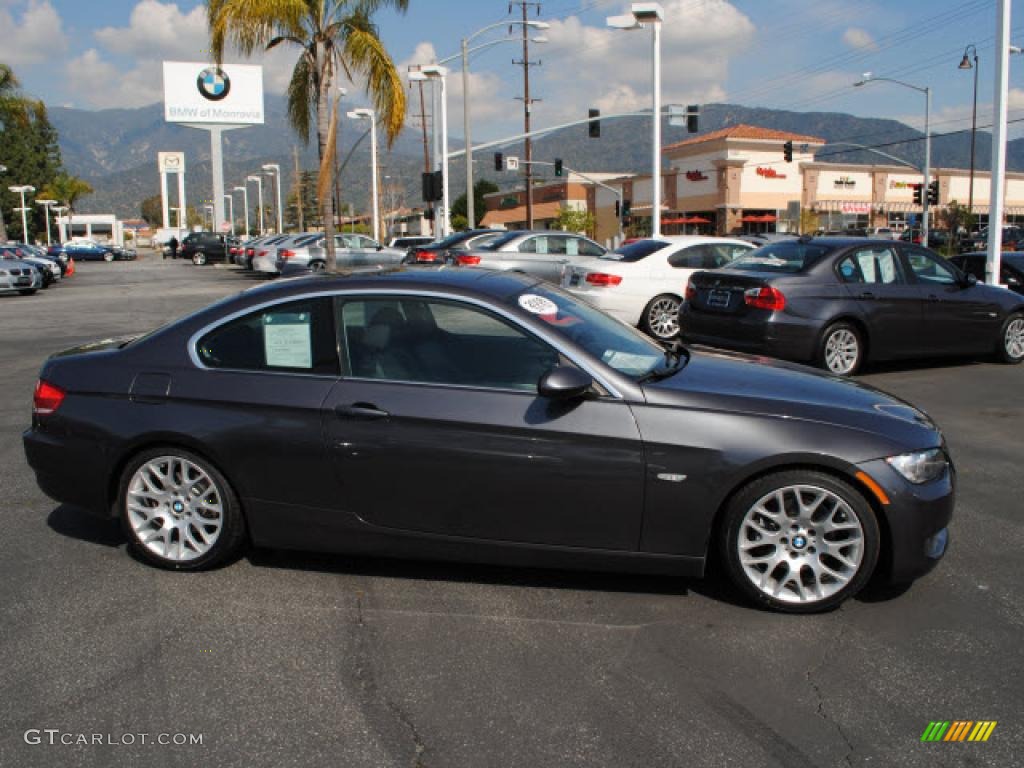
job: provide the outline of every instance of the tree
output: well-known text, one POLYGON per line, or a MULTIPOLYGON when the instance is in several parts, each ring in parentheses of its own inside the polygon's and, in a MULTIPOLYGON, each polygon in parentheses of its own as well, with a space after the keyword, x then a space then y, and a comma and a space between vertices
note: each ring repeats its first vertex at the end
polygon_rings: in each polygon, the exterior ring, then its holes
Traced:
MULTIPOLYGON (((487 179, 480 179, 473 185, 474 199, 474 212, 477 219, 472 225, 472 229, 480 226, 480 222, 486 212, 484 195, 500 191, 498 186, 487 179)), ((468 214, 467 196, 464 192, 453 203, 451 207, 451 216, 461 216, 466 221, 468 214)))
POLYGON ((807 208, 801 208, 799 224, 799 230, 800 234, 813 234, 820 227, 820 219, 818 214, 807 208))
POLYGON ((562 208, 559 213, 555 221, 554 227, 563 231, 585 234, 589 236, 594 230, 595 222, 593 214, 589 211, 570 208, 562 208))
POLYGON ((468 221, 465 215, 453 212, 451 218, 451 226, 454 231, 464 231, 468 229, 468 221))
POLYGON ((299 190, 293 188, 287 198, 285 206, 285 214, 286 227, 299 229, 299 219, 297 203, 298 192, 301 191, 302 219, 304 228, 311 230, 323 225, 318 208, 316 194, 316 174, 309 171, 302 171, 300 175, 299 190))
POLYGON ((144 199, 140 206, 141 216, 151 227, 161 227, 163 223, 163 215, 162 198, 159 193, 144 199))
POLYGON ((54 199, 67 208, 67 232, 69 238, 72 234, 72 219, 75 207, 80 198, 93 193, 93 188, 86 181, 66 173, 62 173, 44 187, 40 195, 46 198, 54 199))
POLYGON ((331 193, 333 174, 338 101, 331 96, 341 75, 353 81, 357 75, 366 78, 366 91, 383 126, 390 146, 401 131, 405 120, 405 94, 396 66, 382 43, 372 17, 379 10, 389 8, 402 12, 408 8, 408 0, 208 0, 208 18, 212 49, 218 62, 222 61, 225 45, 229 42, 243 54, 250 55, 260 48, 270 50, 283 43, 299 47, 299 55, 288 89, 288 119, 300 136, 308 142, 312 119, 315 115, 320 166, 317 188, 327 241, 327 270, 336 270, 333 239, 334 205, 331 193))

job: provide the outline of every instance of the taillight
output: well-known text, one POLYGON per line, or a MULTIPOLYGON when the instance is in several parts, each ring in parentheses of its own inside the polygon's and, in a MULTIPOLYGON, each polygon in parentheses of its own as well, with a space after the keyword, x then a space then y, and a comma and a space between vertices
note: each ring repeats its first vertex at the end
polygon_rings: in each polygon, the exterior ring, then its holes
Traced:
POLYGON ((424 263, 435 262, 438 257, 438 253, 433 251, 421 250, 415 252, 415 260, 419 263, 424 263))
POLYGON ((478 265, 481 261, 481 257, 468 255, 459 255, 454 259, 458 265, 478 265))
POLYGON ((585 281, 596 286, 612 286, 619 285, 622 281, 622 277, 617 275, 596 272, 586 273, 585 281))
POLYGON ((48 415, 53 413, 59 408, 65 397, 65 391, 58 387, 41 379, 37 381, 34 393, 33 404, 33 413, 39 415, 48 415))
POLYGON ((279 251, 279 257, 285 260, 292 258, 296 255, 295 252, 288 249, 283 249, 279 251))
POLYGON ((771 286, 763 286, 759 288, 752 288, 744 292, 744 300, 745 304, 756 308, 774 311, 782 311, 785 307, 785 298, 781 291, 771 286))
POLYGON ((697 295, 697 291, 691 279, 687 284, 685 290, 685 300, 690 301, 694 300, 697 295))
POLYGON ((247 248, 246 250, 246 254, 249 258, 250 257, 254 256, 255 252, 255 248, 247 248))

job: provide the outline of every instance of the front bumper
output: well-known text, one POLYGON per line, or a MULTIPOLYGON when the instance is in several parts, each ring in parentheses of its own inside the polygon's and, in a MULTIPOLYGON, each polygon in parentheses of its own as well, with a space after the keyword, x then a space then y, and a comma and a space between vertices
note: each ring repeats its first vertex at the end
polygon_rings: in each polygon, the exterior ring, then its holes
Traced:
POLYGON ((887 555, 880 565, 883 576, 893 583, 909 582, 929 572, 943 557, 947 549, 949 537, 948 527, 951 521, 955 504, 955 470, 952 465, 942 478, 922 485, 912 485, 890 467, 884 459, 862 463, 859 468, 878 483, 889 497, 889 505, 879 504, 883 518, 883 543, 887 555))

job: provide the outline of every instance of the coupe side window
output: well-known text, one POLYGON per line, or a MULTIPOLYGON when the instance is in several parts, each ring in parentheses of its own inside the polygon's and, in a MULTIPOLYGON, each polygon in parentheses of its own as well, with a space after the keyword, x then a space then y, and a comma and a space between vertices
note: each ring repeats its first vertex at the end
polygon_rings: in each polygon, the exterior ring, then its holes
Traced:
POLYGON ((704 267, 706 260, 710 258, 710 253, 705 245, 695 245, 681 250, 669 256, 668 261, 669 265, 674 268, 684 268, 699 269, 704 267))
POLYGON ((581 238, 579 241, 579 254, 586 256, 592 256, 599 257, 603 255, 607 252, 605 248, 589 240, 581 238))
POLYGON ((907 255, 910 266, 917 280, 923 283, 942 284, 955 284, 957 280, 956 274, 948 265, 943 263, 923 250, 914 249, 908 250, 907 255))
POLYGON ((539 378, 559 361, 559 355, 551 347, 505 321, 474 307, 452 302, 402 298, 346 301, 339 312, 348 374, 358 378, 527 391, 535 391, 539 378))
POLYGON ((210 332, 199 341, 196 350, 200 360, 206 367, 238 370, 294 372, 327 375, 338 375, 338 361, 331 306, 329 299, 315 299, 286 303, 253 313, 232 321, 210 332))

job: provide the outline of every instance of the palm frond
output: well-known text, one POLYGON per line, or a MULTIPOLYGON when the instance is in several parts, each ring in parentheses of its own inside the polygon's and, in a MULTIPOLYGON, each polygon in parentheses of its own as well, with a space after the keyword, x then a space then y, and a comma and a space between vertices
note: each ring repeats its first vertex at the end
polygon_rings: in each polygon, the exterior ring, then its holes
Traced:
POLYGON ((311 58, 308 52, 304 52, 295 66, 287 91, 287 104, 289 121, 295 131, 305 143, 309 142, 311 126, 311 116, 316 104, 317 97, 316 84, 317 79, 312 71, 311 58))
POLYGON ((222 62, 225 45, 229 43, 247 56, 264 47, 273 39, 280 36, 304 37, 303 18, 308 11, 306 0, 207 0, 207 11, 211 45, 216 61, 222 62))
POLYGON ((405 120, 406 105, 404 88, 396 67, 375 30, 365 17, 356 17, 346 27, 341 55, 348 68, 366 77, 366 93, 373 104, 379 120, 386 133, 389 148, 402 130, 405 120))

